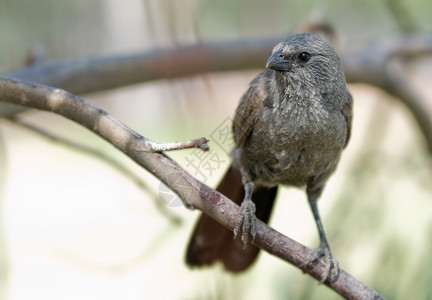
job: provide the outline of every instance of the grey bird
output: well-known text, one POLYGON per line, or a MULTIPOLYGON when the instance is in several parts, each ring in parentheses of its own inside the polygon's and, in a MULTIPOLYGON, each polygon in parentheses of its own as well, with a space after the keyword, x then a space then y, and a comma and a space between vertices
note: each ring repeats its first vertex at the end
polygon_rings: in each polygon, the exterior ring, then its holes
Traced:
POLYGON ((308 200, 319 232, 320 244, 311 263, 315 262, 322 257, 326 264, 326 271, 322 276, 322 282, 335 279, 339 270, 337 261, 333 258, 318 211, 317 202, 329 177, 335 170, 340 157, 350 138, 352 114, 352 97, 347 88, 341 61, 334 49, 323 39, 316 34, 304 33, 291 36, 275 46, 267 62, 266 69, 254 79, 238 105, 233 122, 233 129, 235 148, 232 153, 233 162, 219 185, 217 190, 240 205, 240 212, 234 232, 234 237, 241 233, 241 240, 232 238, 231 232, 205 214, 200 217, 187 249, 186 262, 192 266, 209 265, 220 260, 228 271, 239 272, 249 267, 256 259, 259 249, 250 244, 246 248, 249 238, 254 239, 256 232, 256 216, 263 221, 268 222, 279 184, 305 188, 308 200))

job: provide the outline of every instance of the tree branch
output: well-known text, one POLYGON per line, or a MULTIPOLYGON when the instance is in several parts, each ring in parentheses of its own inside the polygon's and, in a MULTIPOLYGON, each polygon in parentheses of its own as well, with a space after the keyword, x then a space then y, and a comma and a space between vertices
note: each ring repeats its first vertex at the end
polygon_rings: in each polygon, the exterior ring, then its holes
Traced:
MULTIPOLYGON (((6 102, 57 113, 82 125, 100 136, 116 147, 163 182, 181 198, 187 207, 201 210, 231 230, 235 228, 239 207, 228 198, 198 181, 167 156, 163 154, 150 151, 148 145, 153 143, 112 117, 106 112, 94 106, 77 96, 56 88, 0 77, 0 101, 6 102)), ((314 251, 281 234, 258 220, 257 225, 257 234, 253 244, 294 265, 319 280, 325 270, 325 263, 321 260, 311 266, 307 264, 314 256, 314 251)), ((339 276, 336 280, 324 283, 341 295, 349 299, 384 299, 380 295, 345 271, 341 269, 339 276)))
POLYGON ((427 103, 413 87, 405 76, 401 64, 412 58, 427 55, 432 55, 432 35, 402 35, 382 38, 365 46, 364 48, 352 53, 345 53, 341 55, 345 68, 345 73, 348 81, 353 83, 358 82, 366 83, 380 88, 400 100, 410 110, 418 124, 421 131, 424 136, 430 152, 432 152, 432 118, 425 103, 427 103))
MULTIPOLYGON (((67 90, 75 94, 81 94, 125 86, 154 80, 176 78, 200 74, 208 72, 249 69, 254 68, 263 68, 265 62, 273 47, 280 40, 268 39, 262 40, 246 40, 221 43, 212 43, 170 47, 148 51, 131 55, 118 55, 102 57, 85 58, 66 61, 40 63, 16 71, 3 74, 5 76, 52 86, 67 90)), ((4 116, 15 114, 26 108, 0 105, 0 114, 4 116)))
MULTIPOLYGON (((262 69, 272 49, 282 38, 269 39, 241 40, 222 43, 212 43, 171 47, 130 55, 102 57, 36 64, 4 75, 27 81, 40 83, 64 89, 76 94, 81 94, 129 85, 154 80, 175 78, 200 74, 210 72, 251 69, 255 68, 262 69)), ((346 78, 348 82, 363 82, 380 88, 402 101, 413 114, 425 138, 430 151, 432 152, 432 119, 422 99, 404 78, 404 84, 400 85, 403 73, 396 71, 390 67, 392 60, 405 60, 416 56, 432 54, 432 35, 399 35, 379 39, 354 52, 342 52, 341 56, 345 69, 346 78)), ((0 116, 12 116, 26 108, 0 103, 0 116)))

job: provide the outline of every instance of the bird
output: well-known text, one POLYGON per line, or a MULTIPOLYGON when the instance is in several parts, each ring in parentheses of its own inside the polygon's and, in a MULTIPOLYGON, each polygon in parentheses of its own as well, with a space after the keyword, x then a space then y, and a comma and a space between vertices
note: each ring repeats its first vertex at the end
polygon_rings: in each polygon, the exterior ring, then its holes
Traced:
POLYGON ((242 97, 234 115, 232 126, 235 146, 231 154, 232 162, 216 190, 240 205, 240 210, 233 233, 205 214, 199 218, 186 250, 186 263, 191 266, 205 266, 220 261, 226 270, 235 273, 246 270, 257 258, 260 249, 247 242, 254 239, 256 234, 256 218, 268 223, 279 185, 291 186, 304 188, 319 233, 320 243, 310 264, 315 263, 321 257, 326 265, 326 270, 322 275, 321 282, 337 278, 339 270, 338 262, 333 256, 320 217, 317 202, 321 195, 328 179, 335 170, 342 152, 346 147, 350 138, 352 119, 352 97, 347 87, 341 60, 332 46, 318 35, 311 33, 300 33, 288 37, 275 46, 266 64, 266 69, 256 76, 242 97))

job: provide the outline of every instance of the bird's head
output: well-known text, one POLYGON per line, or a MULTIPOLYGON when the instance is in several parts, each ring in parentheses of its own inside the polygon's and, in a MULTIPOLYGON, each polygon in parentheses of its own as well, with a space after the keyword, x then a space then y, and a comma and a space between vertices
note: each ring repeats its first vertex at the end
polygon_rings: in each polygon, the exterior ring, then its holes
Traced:
POLYGON ((333 48, 322 38, 315 34, 307 33, 293 35, 281 42, 274 48, 270 57, 267 62, 266 67, 273 70, 290 79, 314 85, 319 84, 325 84, 334 81, 336 76, 341 73, 342 68, 340 59, 333 48))

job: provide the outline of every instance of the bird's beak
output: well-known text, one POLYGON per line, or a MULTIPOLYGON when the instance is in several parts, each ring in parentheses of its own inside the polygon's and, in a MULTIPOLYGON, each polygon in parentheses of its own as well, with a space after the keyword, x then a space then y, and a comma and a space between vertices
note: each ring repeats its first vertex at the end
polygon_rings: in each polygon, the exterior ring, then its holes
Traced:
POLYGON ((292 71, 293 65, 282 56, 282 50, 279 50, 271 55, 267 62, 266 67, 267 68, 272 69, 276 71, 285 71, 289 72, 292 71))

